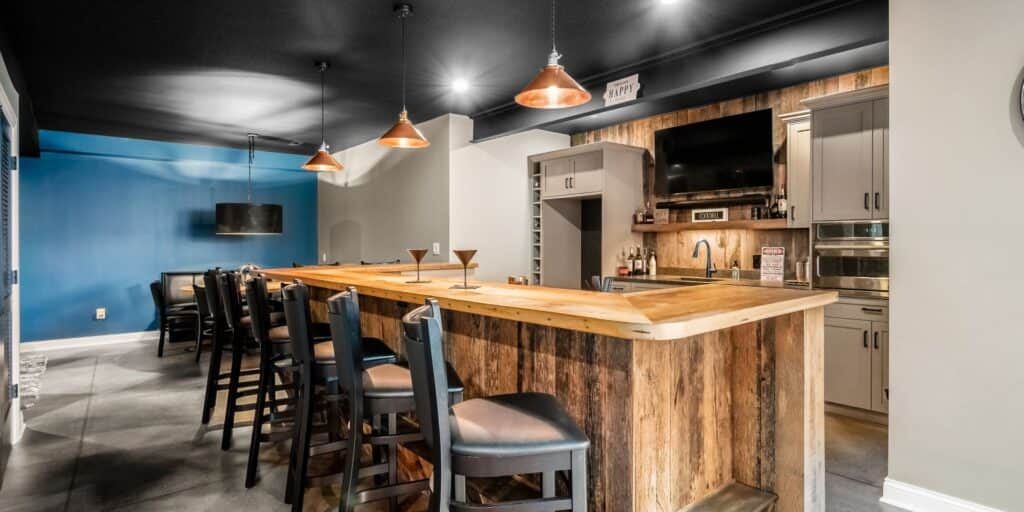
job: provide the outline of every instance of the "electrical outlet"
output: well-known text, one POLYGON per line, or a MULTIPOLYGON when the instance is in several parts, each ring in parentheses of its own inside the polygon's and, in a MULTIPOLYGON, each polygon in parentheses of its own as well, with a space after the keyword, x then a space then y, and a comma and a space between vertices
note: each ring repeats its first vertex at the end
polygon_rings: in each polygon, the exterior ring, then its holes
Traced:
POLYGON ((432 252, 435 256, 440 254, 440 245, 437 241, 432 244, 432 252))
POLYGON ((105 320, 107 316, 107 312, 106 308, 97 308, 95 311, 95 319, 98 320, 105 320))

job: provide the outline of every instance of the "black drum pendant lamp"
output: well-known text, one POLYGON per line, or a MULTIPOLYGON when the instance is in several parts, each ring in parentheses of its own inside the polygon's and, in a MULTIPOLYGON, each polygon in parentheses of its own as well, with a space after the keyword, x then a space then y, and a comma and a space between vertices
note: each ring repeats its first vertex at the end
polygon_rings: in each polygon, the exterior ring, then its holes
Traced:
POLYGON ((283 210, 281 205, 273 204, 260 204, 252 202, 252 168, 255 158, 255 144, 256 134, 248 134, 249 153, 248 158, 248 184, 247 203, 216 203, 216 235, 252 236, 257 235, 278 235, 282 233, 283 219, 283 210))

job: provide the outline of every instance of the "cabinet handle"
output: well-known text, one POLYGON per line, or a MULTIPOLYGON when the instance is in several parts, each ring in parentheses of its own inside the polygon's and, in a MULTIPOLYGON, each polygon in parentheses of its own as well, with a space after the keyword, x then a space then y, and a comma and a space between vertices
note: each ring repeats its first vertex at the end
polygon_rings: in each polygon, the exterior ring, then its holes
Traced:
POLYGON ((875 331, 873 335, 873 341, 874 349, 877 350, 880 348, 879 339, 879 332, 875 331))
POLYGON ((570 188, 574 188, 575 186, 575 178, 574 176, 570 176, 569 180, 570 188))
POLYGON ((887 401, 890 399, 889 392, 889 388, 885 388, 884 390, 885 398, 887 401))
POLYGON ((567 189, 569 188, 569 179, 567 176, 565 179, 564 177, 563 184, 564 188, 567 189))
POLYGON ((880 210, 880 193, 876 192, 874 196, 874 205, 876 210, 880 210))
POLYGON ((880 314, 884 313, 882 308, 878 308, 862 307, 862 311, 866 313, 880 314))
POLYGON ((866 329, 864 332, 863 330, 863 345, 864 349, 869 347, 868 336, 869 338, 869 333, 866 329))
POLYGON ((865 210, 870 210, 870 198, 869 200, 870 193, 866 192, 864 194, 864 201, 863 205, 865 210))
POLYGON ((791 206, 790 209, 790 218, 794 220, 795 220, 795 206, 791 206))

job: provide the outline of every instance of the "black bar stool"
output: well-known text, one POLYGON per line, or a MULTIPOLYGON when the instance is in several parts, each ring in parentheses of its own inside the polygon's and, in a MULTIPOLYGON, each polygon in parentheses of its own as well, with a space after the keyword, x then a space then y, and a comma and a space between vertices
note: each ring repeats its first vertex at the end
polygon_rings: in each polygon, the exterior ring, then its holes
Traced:
POLYGON ((263 277, 257 276, 246 281, 246 295, 251 321, 251 334, 260 347, 259 376, 245 483, 247 489, 255 485, 259 459, 259 451, 262 443, 275 442, 291 439, 294 434, 294 411, 295 384, 288 372, 295 368, 290 358, 291 350, 289 337, 275 339, 269 333, 274 329, 288 329, 284 326, 271 328, 272 320, 272 311, 267 292, 266 282, 263 277), (277 397, 280 391, 285 391, 289 398, 282 403, 277 397), (266 425, 270 426, 269 432, 263 432, 266 425), (282 384, 276 384, 279 376, 282 384))
POLYGON ((589 441, 555 397, 540 393, 507 394, 472 399, 450 406, 446 392, 447 383, 442 344, 443 335, 440 306, 436 300, 428 299, 424 305, 403 316, 403 337, 416 392, 416 410, 433 465, 433 481, 430 510, 513 512, 570 510, 580 512, 587 509, 586 465, 589 441), (490 478, 529 473, 541 473, 542 495, 539 499, 482 504, 469 503, 466 498, 465 478, 490 478), (557 471, 569 471, 570 496, 556 497, 555 475, 557 471))
MULTIPOLYGON (((242 398, 257 395, 259 380, 241 380, 241 377, 260 376, 260 367, 242 370, 243 357, 250 345, 252 320, 250 316, 244 315, 238 283, 238 276, 231 272, 222 272, 216 275, 217 284, 231 346, 231 362, 228 374, 227 392, 221 448, 226 451, 231 447, 236 412, 255 410, 256 405, 252 403, 244 404, 239 403, 242 398)), ((278 314, 270 319, 271 323, 281 321, 282 315, 278 314)))
MULTIPOLYGON (((400 416, 415 412, 415 405, 412 378, 407 367, 394 364, 369 365, 364 355, 365 342, 360 330, 358 295, 354 286, 328 299, 331 329, 341 389, 349 399, 348 437, 339 511, 350 512, 356 505, 389 498, 392 510, 397 504, 397 497, 422 492, 428 488, 429 480, 398 482, 398 458, 397 451, 399 444, 423 440, 422 434, 414 424, 404 421, 409 427, 403 433, 400 428, 400 416), (357 490, 359 479, 369 475, 386 475, 386 483, 361 491, 357 490), (383 452, 383 463, 376 457, 373 465, 366 467, 360 466, 363 444, 370 444, 375 454, 383 452), (363 420, 371 420, 371 435, 364 435, 363 420), (385 427, 381 429, 382 417, 385 427)), ((452 403, 461 401, 464 387, 453 370, 448 367, 447 394, 452 403)))
MULTIPOLYGON (((329 341, 319 341, 314 337, 309 306, 309 290, 304 284, 298 282, 283 289, 282 295, 293 357, 296 363, 297 381, 296 425, 289 466, 289 477, 286 501, 291 501, 293 512, 302 510, 305 489, 310 486, 337 482, 338 473, 310 476, 308 472, 309 459, 313 456, 343 451, 345 444, 341 440, 340 409, 339 402, 344 398, 339 391, 336 364, 333 344, 329 341), (327 410, 327 442, 314 444, 313 437, 315 430, 313 422, 317 405, 327 410), (318 387, 324 390, 319 399, 315 400, 318 387)), ((397 357, 381 340, 369 338, 364 342, 374 348, 366 354, 367 364, 382 364, 395 361, 397 357)))
POLYGON ((159 340, 158 349, 158 357, 163 357, 166 337, 170 335, 171 331, 182 326, 195 327, 198 333, 200 323, 199 314, 194 304, 182 304, 172 305, 167 302, 164 286, 161 281, 153 281, 150 285, 151 293, 158 315, 159 340))

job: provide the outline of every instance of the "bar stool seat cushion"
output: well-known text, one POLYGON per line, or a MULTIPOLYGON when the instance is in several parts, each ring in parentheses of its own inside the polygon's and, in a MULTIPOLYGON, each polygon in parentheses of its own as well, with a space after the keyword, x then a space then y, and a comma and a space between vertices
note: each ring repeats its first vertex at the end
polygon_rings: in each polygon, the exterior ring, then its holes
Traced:
MULTIPOLYGON (((377 338, 367 337, 362 338, 363 348, 363 361, 364 365, 368 366, 386 363, 392 363, 397 361, 397 355, 381 340, 377 338)), ((326 365, 336 365, 333 341, 325 341, 314 344, 314 359, 317 364, 326 365)), ((409 388, 411 393, 411 380, 410 380, 409 388)))
MULTIPOLYGON (((363 371, 363 381, 364 395, 369 398, 410 398, 414 396, 411 374, 408 367, 396 364, 383 364, 378 366, 367 368, 363 371)), ((451 366, 446 364, 446 370, 448 377, 449 393, 459 393, 464 391, 464 386, 457 374, 451 366)))
MULTIPOLYGON (((310 326, 310 333, 315 341, 325 341, 331 339, 330 325, 326 323, 312 323, 310 326)), ((287 325, 281 325, 270 329, 268 335, 272 343, 290 343, 291 339, 287 325)))
POLYGON ((520 393, 472 399, 455 404, 450 408, 451 436, 452 440, 451 449, 454 454, 466 456, 489 457, 522 456, 534 455, 589 448, 589 440, 553 395, 539 393, 520 393))
MULTIPOLYGON (((271 325, 275 326, 279 326, 285 324, 285 318, 283 313, 279 312, 274 312, 270 314, 270 319, 271 325)), ((250 316, 246 315, 241 318, 240 321, 241 325, 245 328, 251 329, 252 325, 252 321, 250 316)))

